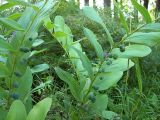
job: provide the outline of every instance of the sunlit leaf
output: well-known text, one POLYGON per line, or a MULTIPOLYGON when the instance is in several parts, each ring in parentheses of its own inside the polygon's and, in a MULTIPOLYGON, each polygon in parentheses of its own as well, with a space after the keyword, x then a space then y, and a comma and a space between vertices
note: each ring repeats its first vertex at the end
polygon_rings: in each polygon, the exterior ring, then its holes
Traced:
POLYGON ((127 58, 138 57, 142 57, 146 56, 151 53, 151 51, 150 47, 143 45, 133 44, 135 45, 130 45, 125 47, 125 51, 123 52, 121 52, 119 48, 116 48, 112 50, 112 54, 115 54, 119 56, 117 57, 123 58, 127 58))
POLYGON ((98 87, 100 91, 101 90, 105 90, 115 85, 116 85, 116 84, 120 79, 122 77, 123 73, 122 71, 112 71, 114 72, 109 72, 99 73, 94 83, 94 86, 98 87))
POLYGON ((152 46, 157 45, 160 41, 160 34, 159 36, 160 32, 153 32, 145 33, 141 32, 137 32, 133 34, 126 39, 125 42, 129 42, 133 43, 144 44, 148 46, 152 46))

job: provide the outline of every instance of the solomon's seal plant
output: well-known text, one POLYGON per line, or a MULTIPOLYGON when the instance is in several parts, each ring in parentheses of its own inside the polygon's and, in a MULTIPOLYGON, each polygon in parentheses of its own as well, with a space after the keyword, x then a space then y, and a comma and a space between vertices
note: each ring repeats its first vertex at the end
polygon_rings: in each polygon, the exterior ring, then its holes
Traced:
MULTIPOLYGON (((64 19, 60 16, 56 16, 54 23, 54 33, 50 33, 55 37, 66 53, 72 64, 72 67, 75 72, 74 74, 69 73, 63 70, 59 67, 55 67, 55 71, 61 80, 62 80, 68 84, 70 91, 74 97, 76 104, 70 104, 69 119, 82 119, 89 120, 93 118, 100 117, 106 119, 113 119, 118 115, 111 111, 107 110, 108 97, 105 91, 117 84, 117 83, 122 77, 125 71, 127 71, 133 66, 138 64, 137 58, 146 56, 151 53, 151 47, 158 44, 160 37, 159 33, 160 29, 159 28, 157 32, 153 31, 155 24, 160 27, 160 23, 152 23, 151 18, 147 11, 134 0, 131 0, 134 7, 138 10, 142 8, 140 11, 147 23, 133 31, 129 31, 127 24, 125 20, 122 12, 116 2, 115 5, 119 11, 120 18, 126 31, 126 35, 122 39, 120 42, 116 43, 115 44, 110 34, 103 21, 97 12, 93 8, 89 7, 84 7, 83 12, 88 18, 94 21, 100 25, 104 30, 106 34, 106 41, 109 43, 110 47, 107 51, 107 55, 103 55, 105 53, 96 36, 90 29, 86 28, 83 29, 85 35, 95 49, 97 56, 97 64, 93 65, 91 60, 87 56, 83 50, 81 46, 80 41, 74 41, 70 28, 65 24, 64 19)), ((139 85, 139 90, 142 91, 141 81, 138 79, 139 85)), ((136 67, 136 70, 141 69, 138 67, 136 67)), ((49 32, 50 28, 46 26, 49 32)))
MULTIPOLYGON (((35 5, 21 1, 17 0, 14 1, 8 0, 8 2, 0 6, 0 11, 10 8, 16 5, 23 6, 25 9, 16 19, 8 17, 0 18, 0 24, 3 30, 0 39, 0 52, 4 52, 5 55, 1 56, 4 60, 0 62, 0 85, 1 83, 0 90, 0 111, 4 111, 2 113, 0 112, 1 119, 12 120, 44 120, 47 113, 51 105, 52 100, 48 97, 40 102, 32 109, 32 99, 31 97, 32 93, 31 89, 33 80, 32 74, 48 69, 50 67, 46 64, 37 65, 33 67, 29 66, 28 61, 36 52, 32 49, 43 43, 44 41, 40 39, 37 39, 38 35, 38 31, 46 17, 49 17, 49 15, 54 9, 55 4, 56 5, 57 1, 52 0, 48 0, 37 3, 35 5), (6 37, 9 33, 10 37, 6 37), (27 113, 30 112, 27 117, 27 113)), ((16 12, 12 15, 16 16, 16 12)))

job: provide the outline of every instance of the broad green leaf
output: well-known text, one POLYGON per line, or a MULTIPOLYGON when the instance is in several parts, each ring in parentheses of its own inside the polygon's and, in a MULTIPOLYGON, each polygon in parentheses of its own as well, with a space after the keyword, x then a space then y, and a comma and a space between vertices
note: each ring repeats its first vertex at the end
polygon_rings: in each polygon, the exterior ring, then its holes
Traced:
POLYGON ((2 63, 0 61, 0 78, 9 76, 9 71, 6 66, 2 63))
POLYGON ((72 94, 76 99, 76 100, 80 101, 81 100, 80 95, 80 91, 81 91, 78 83, 72 76, 71 74, 65 71, 58 67, 55 67, 55 70, 60 79, 67 83, 69 86, 70 90, 72 94))
POLYGON ((22 14, 17 12, 18 13, 15 13, 7 17, 10 19, 16 20, 21 17, 22 14))
POLYGON ((117 113, 110 111, 103 111, 102 113, 102 117, 108 120, 114 120, 114 118, 116 118, 118 116, 117 113))
POLYGON ((73 42, 73 38, 72 33, 70 29, 65 23, 63 17, 59 16, 56 16, 54 22, 55 26, 54 29, 55 33, 53 34, 56 39, 57 39, 60 44, 61 42, 62 47, 66 50, 64 51, 68 51, 68 47, 69 49, 70 47, 71 46, 73 42))
POLYGON ((107 108, 108 100, 108 96, 104 94, 102 95, 100 94, 96 96, 96 100, 95 103, 91 104, 91 106, 90 111, 94 113, 100 115, 98 114, 102 114, 102 110, 103 111, 107 108))
POLYGON ((0 38, 0 50, 4 50, 13 51, 15 50, 11 45, 4 40, 0 38))
POLYGON ((53 31, 54 25, 50 18, 49 17, 49 16, 45 18, 44 21, 44 25, 49 32, 52 33, 53 31))
POLYGON ((46 98, 37 103, 29 113, 26 120, 45 120, 45 118, 50 108, 52 103, 52 99, 50 98, 46 98))
POLYGON ((15 30, 21 31, 25 30, 20 26, 22 25, 19 24, 15 21, 9 18, 0 18, 0 24, 4 25, 15 30))
POLYGON ((47 64, 40 64, 38 65, 37 65, 32 68, 31 67, 31 72, 34 73, 41 72, 46 70, 49 69, 49 65, 47 64))
POLYGON ((98 43, 96 35, 90 30, 86 28, 84 28, 84 33, 85 35, 91 43, 94 48, 95 48, 97 55, 102 62, 104 59, 104 55, 103 50, 100 44, 98 43))
POLYGON ((98 23, 102 26, 105 31, 107 35, 107 39, 111 46, 112 47, 114 43, 110 33, 109 32, 105 25, 103 21, 99 15, 98 12, 96 12, 94 8, 86 6, 86 7, 83 8, 83 12, 85 15, 85 16, 94 21, 98 23))
POLYGON ((36 39, 33 43, 32 46, 35 47, 39 46, 40 45, 45 42, 43 41, 45 40, 40 39, 36 39))
POLYGON ((53 36, 57 38, 59 37, 63 37, 67 36, 67 34, 63 32, 59 31, 58 31, 54 33, 53 32, 53 36))
POLYGON ((123 74, 123 72, 121 71, 112 71, 114 72, 109 72, 99 73, 97 77, 96 78, 95 83, 94 81, 94 86, 98 87, 100 91, 101 90, 105 90, 115 85, 121 78, 123 74))
POLYGON ((17 100, 13 102, 7 115, 6 120, 26 120, 27 115, 24 104, 19 100, 17 100))
POLYGON ((26 72, 25 73, 20 79, 18 82, 19 82, 19 85, 16 91, 22 101, 26 101, 28 97, 28 95, 30 92, 32 84, 32 80, 33 80, 32 74, 30 68, 27 68, 26 72))
POLYGON ((83 9, 83 14, 84 12, 85 16, 94 21, 102 25, 104 24, 103 21, 99 15, 98 12, 96 12, 94 8, 87 6, 86 5, 83 9))
POLYGON ((101 69, 103 69, 105 73, 106 72, 121 71, 125 71, 129 69, 133 66, 134 66, 134 64, 131 60, 127 61, 129 60, 125 58, 119 58, 115 60, 112 60, 112 63, 109 65, 107 65, 107 62, 109 61, 105 61, 102 66, 101 69), (129 61, 129 65, 128 63, 129 61))
POLYGON ((152 46, 157 45, 160 41, 160 32, 153 32, 145 33, 141 32, 137 32, 133 34, 126 39, 125 42, 129 42, 134 43, 144 44, 148 46, 152 46))
POLYGON ((118 55, 118 57, 123 58, 127 58, 138 57, 142 57, 146 56, 151 53, 151 51, 150 47, 143 45, 133 44, 135 45, 130 45, 125 47, 125 51, 123 52, 121 52, 119 48, 114 48, 111 53, 114 54, 118 55))
POLYGON ((148 24, 147 24, 140 28, 139 30, 148 31, 153 32, 157 31, 160 32, 160 23, 150 23, 148 24))
POLYGON ((131 1, 133 5, 141 14, 144 18, 146 22, 147 23, 151 23, 152 21, 151 17, 146 8, 137 3, 137 1, 135 0, 131 0, 131 1))
POLYGON ((77 53, 79 56, 82 62, 83 67, 87 70, 88 74, 89 75, 91 79, 93 79, 93 75, 94 77, 93 72, 92 65, 90 61, 86 55, 82 52, 78 50, 75 48, 73 48, 77 53))

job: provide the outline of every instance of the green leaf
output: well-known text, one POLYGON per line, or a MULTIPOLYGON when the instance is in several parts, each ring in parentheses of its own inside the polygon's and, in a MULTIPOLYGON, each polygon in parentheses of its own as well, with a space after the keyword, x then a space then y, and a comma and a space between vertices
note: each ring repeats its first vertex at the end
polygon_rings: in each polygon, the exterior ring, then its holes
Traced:
POLYGON ((26 101, 28 98, 28 96, 30 92, 32 84, 33 79, 31 71, 29 67, 28 67, 25 73, 20 79, 18 82, 19 82, 19 85, 17 89, 16 90, 17 93, 22 101, 26 101))
POLYGON ((90 61, 86 55, 82 52, 79 50, 75 48, 73 48, 77 53, 79 56, 82 62, 83 67, 87 70, 89 77, 90 75, 91 80, 92 80, 94 76, 91 62, 90 61))
POLYGON ((38 65, 37 65, 32 68, 31 69, 32 73, 35 73, 44 71, 48 69, 49 69, 49 65, 47 64, 40 64, 38 65))
POLYGON ((40 39, 37 39, 33 42, 32 47, 36 47, 42 44, 43 42, 44 44, 44 40, 40 39))
POLYGON ((9 71, 6 66, 2 63, 0 61, 0 78, 6 77, 9 76, 9 71))
POLYGON ((118 10, 121 22, 127 33, 128 35, 129 33, 129 28, 126 21, 123 13, 121 9, 118 5, 116 1, 114 0, 113 1, 115 6, 118 10))
POLYGON ((21 17, 22 14, 20 13, 15 13, 7 17, 10 19, 16 20, 21 17))
POLYGON ((105 25, 103 21, 99 15, 94 9, 94 8, 86 6, 86 7, 83 8, 83 12, 85 15, 85 16, 94 21, 98 23, 102 26, 105 31, 107 35, 107 39, 111 46, 112 47, 114 43, 110 33, 109 32, 105 25))
POLYGON ((49 16, 45 18, 44 21, 44 25, 49 32, 52 33, 53 31, 54 25, 49 17, 49 16))
POLYGON ((129 69, 134 66, 134 64, 130 59, 129 61, 129 65, 128 63, 128 59, 124 58, 118 58, 118 59, 111 61, 113 62, 109 65, 107 65, 107 62, 109 61, 105 61, 102 65, 101 69, 105 70, 104 71, 104 72, 108 72, 121 71, 125 71, 129 69))
POLYGON ((91 112, 95 113, 99 115, 100 114, 102 114, 102 110, 103 111, 107 108, 108 100, 108 96, 103 94, 103 95, 100 94, 96 96, 96 100, 95 103, 91 104, 91 109, 90 107, 91 112))
POLYGON ((160 23, 150 23, 148 24, 147 24, 140 28, 139 30, 146 31, 155 32, 156 31, 160 32, 160 23))
POLYGON ((24 30, 21 26, 20 24, 19 24, 15 21, 9 18, 0 18, 0 24, 4 25, 15 30, 20 31, 24 31, 24 30))
POLYGON ((6 120, 25 120, 27 115, 24 104, 19 100, 17 100, 13 102, 7 115, 6 120))
POLYGON ((103 21, 99 15, 98 12, 95 11, 94 8, 87 6, 86 5, 83 9, 83 14, 84 12, 85 16, 94 21, 102 25, 104 24, 103 21))
POLYGON ((115 112, 109 111, 103 111, 102 113, 102 117, 109 120, 112 120, 118 116, 115 112))
POLYGON ((118 57, 123 58, 127 58, 138 57, 142 57, 146 56, 151 53, 151 51, 150 47, 143 45, 133 44, 135 45, 130 45, 125 47, 125 51, 123 52, 121 52, 119 48, 114 48, 111 53, 114 54, 118 55, 118 57))
POLYGON ((147 23, 151 23, 152 21, 151 17, 146 8, 137 3, 137 1, 135 0, 131 0, 131 1, 133 5, 141 14, 144 18, 146 22, 147 23))
POLYGON ((94 86, 98 87, 100 91, 101 90, 105 90, 115 85, 121 78, 123 74, 123 72, 121 71, 112 71, 114 72, 109 72, 99 73, 97 77, 96 78, 95 83, 94 81, 94 86))
POLYGON ((57 38, 58 37, 63 37, 67 36, 67 34, 63 32, 59 31, 56 32, 52 35, 57 38))
POLYGON ((50 108, 52 103, 52 99, 50 98, 46 98, 37 103, 29 113, 26 120, 45 120, 45 118, 47 114, 47 112, 48 112, 50 108))
POLYGON ((4 40, 0 38, 0 50, 6 50, 11 51, 15 51, 15 49, 8 43, 4 40))
POLYGON ((104 55, 103 50, 100 44, 98 43, 96 35, 90 30, 86 28, 84 28, 84 33, 85 35, 91 43, 94 48, 95 48, 97 55, 102 62, 104 59, 104 55))
POLYGON ((151 47, 158 44, 160 41, 159 42, 160 38, 160 32, 153 32, 145 33, 141 32, 137 32, 133 34, 126 39, 125 42, 129 42, 133 43, 144 44, 148 46, 152 46, 151 47))
POLYGON ((76 99, 76 100, 80 101, 81 100, 80 95, 80 91, 81 91, 78 83, 72 76, 71 74, 65 71, 58 67, 55 67, 55 70, 60 79, 67 83, 69 86, 70 90, 72 94, 76 99))

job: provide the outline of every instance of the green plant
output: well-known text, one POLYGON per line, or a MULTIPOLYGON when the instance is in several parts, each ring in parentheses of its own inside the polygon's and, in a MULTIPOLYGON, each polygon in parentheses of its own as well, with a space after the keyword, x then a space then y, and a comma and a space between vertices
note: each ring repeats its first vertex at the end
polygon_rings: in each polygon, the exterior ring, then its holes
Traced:
MULTIPOLYGON (((0 22, 2 30, 0 40, 0 50, 4 54, 0 53, 1 58, 4 60, 0 62, 0 102, 0 111, 4 111, 0 114, 2 115, 1 119, 5 119, 6 116, 4 116, 9 108, 10 108, 7 118, 7 120, 22 120, 22 118, 12 118, 12 115, 18 117, 15 109, 23 108, 24 104, 28 113, 32 107, 32 100, 31 96, 34 91, 40 88, 44 88, 40 86, 35 89, 31 90, 33 81, 33 74, 49 69, 49 65, 45 63, 33 66, 30 66, 29 62, 32 57, 36 54, 40 53, 41 51, 33 50, 38 46, 45 42, 38 38, 38 34, 39 30, 46 18, 48 18, 51 13, 54 12, 57 4, 57 1, 50 0, 44 1, 35 4, 32 4, 17 0, 13 1, 8 0, 8 3, 4 4, 0 6, 0 10, 5 10, 17 5, 23 6, 25 8, 23 12, 19 14, 13 13, 14 16, 20 18, 16 21, 10 17, 0 18, 0 22)), ((39 113, 40 116, 43 112, 43 108, 47 107, 45 112, 44 110, 45 115, 48 110, 52 100, 49 99, 43 103, 45 103, 45 105, 48 100, 48 108, 47 106, 40 108, 41 113, 39 113)), ((34 107, 31 113, 29 113, 27 120, 35 119, 33 114, 36 107, 34 107)), ((41 107, 43 101, 36 105, 41 107)), ((44 120, 44 117, 40 118, 44 120)), ((21 117, 25 117, 25 115, 21 117)))
POLYGON ((50 98, 46 98, 44 99, 39 102, 32 108, 28 114, 27 116, 27 112, 26 112, 24 104, 23 105, 22 101, 18 100, 15 100, 12 104, 8 113, 7 114, 6 120, 33 120, 37 119, 40 120, 44 120, 50 108, 52 103, 52 99, 50 98))
MULTIPOLYGON (((74 97, 74 101, 67 103, 70 104, 68 114, 68 118, 76 120, 81 119, 92 119, 97 118, 112 119, 119 119, 117 114, 111 111, 108 111, 107 108, 108 101, 107 90, 117 84, 118 81, 122 78, 124 71, 127 71, 126 83, 127 85, 128 81, 127 80, 129 76, 128 70, 136 64, 136 68, 139 87, 140 92, 142 92, 142 82, 139 64, 137 58, 146 56, 151 53, 151 47, 159 43, 160 38, 159 33, 154 31, 160 24, 158 23, 149 23, 151 22, 149 14, 145 14, 146 12, 148 13, 145 9, 141 9, 141 6, 134 0, 132 0, 133 5, 139 10, 144 17, 148 24, 146 24, 138 28, 134 31, 129 31, 128 27, 123 15, 119 9, 120 14, 120 18, 125 28, 127 33, 120 42, 116 43, 113 42, 112 38, 103 21, 98 14, 94 9, 89 7, 86 7, 82 10, 87 17, 101 25, 105 31, 107 36, 107 40, 110 44, 110 50, 105 53, 103 49, 97 40, 97 38, 91 30, 87 28, 84 28, 84 33, 87 38, 91 43, 94 48, 97 55, 96 62, 90 61, 87 56, 83 51, 80 42, 82 41, 73 41, 73 37, 71 31, 64 21, 61 16, 56 16, 54 23, 54 33, 51 33, 57 40, 65 51, 71 62, 72 68, 74 69, 75 73, 72 74, 65 71, 58 67, 55 67, 55 70, 60 79, 67 83, 69 86, 70 91, 74 97)), ((51 26, 46 26, 47 30, 51 26)), ((51 23, 51 21, 48 22, 51 23)))

